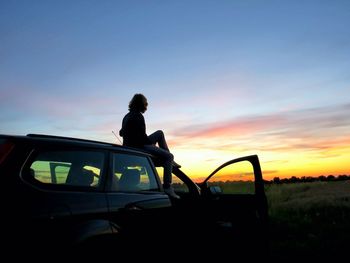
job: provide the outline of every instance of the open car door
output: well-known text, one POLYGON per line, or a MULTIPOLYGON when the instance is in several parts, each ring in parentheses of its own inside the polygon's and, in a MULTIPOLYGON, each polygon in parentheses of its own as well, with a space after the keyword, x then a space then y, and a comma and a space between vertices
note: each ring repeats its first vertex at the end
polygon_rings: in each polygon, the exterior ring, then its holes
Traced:
POLYGON ((221 249, 225 248, 230 250, 235 249, 239 252, 246 253, 258 250, 267 255, 267 223, 268 217, 267 206, 267 202, 264 189, 264 184, 259 160, 257 155, 252 155, 231 160, 225 163, 212 172, 203 182, 199 184, 201 191, 201 209, 203 222, 207 225, 203 226, 210 231, 211 236, 216 237, 215 244, 221 249))

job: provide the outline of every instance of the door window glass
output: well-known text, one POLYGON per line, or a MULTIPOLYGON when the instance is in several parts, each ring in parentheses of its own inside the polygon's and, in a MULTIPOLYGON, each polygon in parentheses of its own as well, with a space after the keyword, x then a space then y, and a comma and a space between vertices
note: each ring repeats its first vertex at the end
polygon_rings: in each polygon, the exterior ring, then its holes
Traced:
MULTIPOLYGON (((172 187, 174 188, 175 192, 186 193, 190 192, 189 191, 189 189, 187 185, 179 178, 176 175, 172 174, 172 187)), ((156 166, 157 173, 163 178, 164 171, 164 167, 158 166, 157 168, 156 166)))
POLYGON ((221 169, 208 180, 208 186, 215 191, 220 191, 224 194, 255 194, 254 176, 254 172, 252 164, 248 161, 241 161, 243 162, 234 163, 227 166, 221 169))
POLYGON ((128 154, 116 153, 113 156, 113 172, 112 185, 111 190, 114 191, 139 192, 140 191, 158 191, 159 187, 157 182, 156 175, 153 170, 151 165, 146 157, 128 154))

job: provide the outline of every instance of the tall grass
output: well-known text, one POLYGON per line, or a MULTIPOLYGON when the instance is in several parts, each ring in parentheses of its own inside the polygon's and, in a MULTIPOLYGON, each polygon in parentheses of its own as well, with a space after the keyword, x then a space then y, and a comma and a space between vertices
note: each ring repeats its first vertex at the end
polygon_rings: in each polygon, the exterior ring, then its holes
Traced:
POLYGON ((298 256, 327 257, 336 258, 346 254, 346 250, 350 244, 350 181, 339 181, 337 182, 319 182, 271 185, 266 185, 266 193, 269 205, 271 250, 272 255, 278 258, 287 256, 298 256))

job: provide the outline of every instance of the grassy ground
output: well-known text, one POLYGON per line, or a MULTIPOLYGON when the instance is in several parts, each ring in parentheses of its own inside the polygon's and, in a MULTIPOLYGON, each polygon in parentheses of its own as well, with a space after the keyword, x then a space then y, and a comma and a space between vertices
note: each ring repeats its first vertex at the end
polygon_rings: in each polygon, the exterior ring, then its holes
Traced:
POLYGON ((350 181, 340 181, 336 182, 321 182, 269 185, 265 187, 269 205, 270 227, 271 253, 273 258, 280 259, 288 257, 331 258, 347 257, 350 241, 350 181))

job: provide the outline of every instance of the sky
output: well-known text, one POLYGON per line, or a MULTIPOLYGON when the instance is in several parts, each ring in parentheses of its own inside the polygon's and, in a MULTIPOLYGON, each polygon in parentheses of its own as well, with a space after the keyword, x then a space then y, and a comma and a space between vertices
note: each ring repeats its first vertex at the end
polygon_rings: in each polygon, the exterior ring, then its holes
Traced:
POLYGON ((275 1, 241 0, 161 1, 145 0, 141 1, 43 0, 0 0, 0 134, 19 134, 38 133, 83 138, 118 143, 111 131, 119 132, 123 116, 128 112, 128 104, 134 93, 144 93, 150 105, 144 115, 148 134, 160 129, 164 131, 176 161, 182 165, 183 171, 193 178, 206 176, 219 165, 231 159, 253 154, 259 155, 264 178, 350 174, 350 1, 332 0, 293 0, 275 1))

